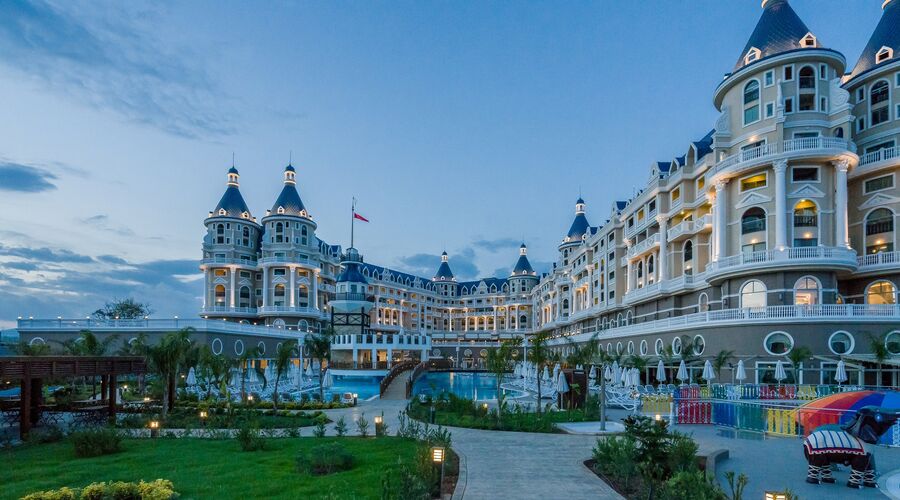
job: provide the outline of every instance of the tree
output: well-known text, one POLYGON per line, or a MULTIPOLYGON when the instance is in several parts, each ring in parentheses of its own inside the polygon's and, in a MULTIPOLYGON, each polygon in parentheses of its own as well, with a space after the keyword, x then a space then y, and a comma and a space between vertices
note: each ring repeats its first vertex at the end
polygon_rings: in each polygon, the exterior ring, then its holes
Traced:
POLYGON ((812 357, 812 351, 808 347, 802 346, 796 346, 786 355, 792 366, 796 384, 800 384, 801 376, 801 370, 800 366, 803 361, 812 357))
MULTIPOLYGON (((685 335, 680 336, 682 348, 680 355, 681 358, 685 363, 688 368, 695 362, 699 359, 698 350, 699 352, 699 339, 692 340, 689 336, 685 335)), ((693 372, 689 369, 688 369, 689 379, 692 379, 693 372)), ((693 380, 689 380, 690 383, 693 380)))
MULTIPOLYGON (((118 335, 110 335, 101 341, 95 334, 89 330, 81 330, 76 338, 70 339, 62 343, 64 352, 70 355, 79 356, 103 356, 108 353, 112 344, 118 339, 118 335)), ((92 388, 92 397, 96 392, 96 377, 91 376, 92 388)))
POLYGON ((882 380, 882 363, 890 357, 890 352, 886 345, 886 336, 884 335, 876 336, 878 335, 869 335, 870 345, 870 349, 877 364, 877 374, 876 387, 880 387, 882 380))
POLYGON ((195 330, 189 327, 165 335, 158 344, 146 347, 144 352, 151 370, 160 378, 163 383, 162 418, 166 417, 168 411, 174 404, 174 396, 178 373, 185 365, 185 361, 190 351, 194 348, 190 339, 190 334, 195 330))
POLYGON ((494 374, 496 381, 496 385, 498 405, 498 420, 502 419, 505 396, 501 390, 501 386, 503 378, 511 369, 513 362, 512 354, 520 343, 520 339, 511 339, 501 342, 499 347, 488 350, 486 361, 487 369, 494 374))
POLYGON ((95 319, 100 320, 131 319, 139 319, 154 313, 149 304, 139 303, 130 297, 123 299, 114 298, 112 301, 105 303, 103 307, 93 312, 92 315, 95 319))
POLYGON ((721 380, 721 370, 729 363, 730 359, 734 357, 735 352, 732 350, 721 350, 717 354, 712 361, 712 366, 717 378, 721 380))
POLYGON ((536 366, 537 370, 537 393, 536 397, 537 407, 537 412, 541 414, 541 374, 544 367, 550 362, 551 356, 550 350, 547 344, 549 337, 549 332, 544 331, 536 334, 532 337, 530 349, 528 351, 528 360, 536 366))
POLYGON ((567 339, 567 350, 569 353, 566 359, 566 363, 572 366, 587 365, 591 363, 595 356, 598 350, 598 343, 592 340, 581 344, 576 343, 570 339, 567 339))
POLYGON ((319 365, 319 389, 320 399, 324 401, 324 394, 323 379, 326 363, 330 361, 332 337, 334 333, 333 327, 329 325, 324 331, 316 333, 307 334, 304 342, 310 358, 318 359, 319 365))
MULTIPOLYGON (((241 401, 246 401, 247 397, 246 390, 246 385, 247 375, 250 368, 250 361, 254 359, 259 358, 261 354, 259 349, 256 345, 252 347, 245 349, 243 353, 237 358, 237 363, 240 368, 241 374, 241 401)), ((262 375, 262 370, 258 367, 254 367, 258 375, 262 375)))
POLYGON ((281 344, 277 347, 274 360, 275 372, 276 375, 275 380, 273 396, 273 409, 277 410, 278 398, 278 389, 281 378, 285 376, 295 354, 295 350, 298 345, 297 340, 289 340, 281 344))
POLYGON ((49 345, 44 343, 38 343, 32 344, 25 341, 21 341, 12 348, 15 353, 22 356, 42 356, 50 354, 51 349, 49 345))
POLYGON ((220 355, 215 355, 209 345, 204 345, 200 348, 198 366, 207 379, 207 398, 210 396, 213 385, 221 387, 223 393, 227 391, 230 371, 235 362, 231 359, 220 355))

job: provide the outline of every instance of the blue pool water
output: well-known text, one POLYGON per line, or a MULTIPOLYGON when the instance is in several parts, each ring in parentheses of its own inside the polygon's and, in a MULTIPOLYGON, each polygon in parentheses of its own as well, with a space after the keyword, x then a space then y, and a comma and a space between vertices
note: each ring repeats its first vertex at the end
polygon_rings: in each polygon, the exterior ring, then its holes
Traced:
MULTIPOLYGON (((460 397, 473 400, 488 401, 497 399, 496 380, 493 374, 487 373, 457 372, 429 372, 417 379, 413 391, 413 395, 426 394, 439 394, 443 392, 450 392, 460 397)), ((506 396, 511 397, 521 396, 521 392, 504 390, 506 396)))
POLYGON ((345 392, 356 393, 360 400, 365 400, 379 394, 379 386, 382 376, 337 376, 333 376, 334 385, 326 391, 336 394, 340 394, 345 392))

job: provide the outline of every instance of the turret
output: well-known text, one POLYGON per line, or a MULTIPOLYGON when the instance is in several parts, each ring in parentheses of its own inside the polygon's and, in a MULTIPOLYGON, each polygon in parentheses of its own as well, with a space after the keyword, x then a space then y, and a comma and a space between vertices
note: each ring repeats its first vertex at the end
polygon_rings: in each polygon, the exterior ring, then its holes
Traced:
POLYGON ((576 202, 575 207, 575 217, 565 237, 559 247, 560 251, 580 244, 591 227, 585 215, 586 205, 583 199, 579 197, 576 202))
POLYGON ((271 245, 289 245, 303 251, 309 252, 316 247, 316 239, 314 233, 317 227, 305 207, 296 188, 296 170, 290 163, 284 170, 283 177, 283 188, 271 209, 267 211, 262 221, 265 228, 264 249, 271 245))
POLYGON ((204 239, 204 244, 205 258, 215 257, 215 253, 228 252, 228 258, 238 259, 242 254, 248 258, 252 257, 257 250, 260 231, 260 227, 252 215, 239 190, 239 172, 233 165, 227 172, 226 190, 214 210, 210 211, 205 222, 207 229, 207 235, 204 239))
POLYGON ((369 300, 367 293, 368 281, 359 269, 364 260, 355 248, 350 247, 342 257, 342 264, 343 270, 337 279, 335 299, 330 302, 333 311, 341 313, 361 312, 368 313, 373 306, 373 302, 369 300))

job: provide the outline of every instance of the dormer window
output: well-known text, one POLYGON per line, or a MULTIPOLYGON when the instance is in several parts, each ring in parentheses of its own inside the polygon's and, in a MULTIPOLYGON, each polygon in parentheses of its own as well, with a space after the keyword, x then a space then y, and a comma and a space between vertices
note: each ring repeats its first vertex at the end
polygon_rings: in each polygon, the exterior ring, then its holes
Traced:
POLYGON ((246 211, 242 213, 241 216, 244 219, 248 219, 250 218, 250 214, 246 211))
POLYGON ((804 48, 815 48, 817 45, 817 39, 812 33, 808 33, 807 35, 803 37, 800 41, 800 46, 804 48))
POLYGON ((228 212, 224 209, 220 209, 218 212, 219 215, 221 216, 225 216, 227 213, 228 212))
POLYGON ((893 57, 893 49, 889 47, 884 46, 877 52, 875 57, 877 65, 888 60, 893 57))
POLYGON ((280 214, 284 214, 285 211, 283 207, 279 206, 277 209, 277 213, 280 214))
POLYGON ((752 47, 745 56, 744 60, 745 64, 749 64, 761 58, 761 50, 755 47, 752 47))

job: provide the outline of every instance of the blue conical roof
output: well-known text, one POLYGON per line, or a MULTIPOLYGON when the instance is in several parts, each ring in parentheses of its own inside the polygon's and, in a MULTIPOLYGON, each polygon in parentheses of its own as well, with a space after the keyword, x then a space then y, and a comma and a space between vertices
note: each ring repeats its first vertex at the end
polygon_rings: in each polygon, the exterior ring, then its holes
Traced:
POLYGON ((228 171, 228 178, 227 187, 225 192, 216 206, 213 212, 213 216, 223 216, 228 217, 241 218, 243 213, 247 213, 249 218, 249 209, 239 190, 238 177, 238 171, 233 165, 228 171), (223 209, 225 213, 220 213, 223 209))
POLYGON ((789 4, 787 0, 769 0, 765 3, 763 12, 754 30, 735 64, 734 71, 738 71, 746 65, 745 56, 754 47, 760 50, 760 59, 801 48, 800 42, 810 31, 789 4))
POLYGON ((344 263, 344 268, 340 275, 337 278, 337 282, 350 282, 367 284, 368 282, 364 275, 360 272, 359 263, 354 262, 344 263))
POLYGON ((294 169, 290 164, 285 168, 284 187, 275 202, 271 210, 273 215, 289 215, 293 216, 308 217, 304 205, 296 188, 294 177, 294 169))
POLYGON ((518 260, 512 272, 512 276, 530 275, 534 275, 535 273, 527 257, 526 252, 526 247, 523 243, 520 248, 520 255, 518 260))
POLYGON ((881 18, 851 73, 851 79, 856 77, 876 67, 876 55, 884 46, 893 50, 893 57, 881 63, 895 62, 900 56, 900 0, 892 0, 885 4, 883 13, 881 18))
POLYGON ((441 263, 433 279, 435 281, 454 281, 454 276, 450 268, 448 261, 448 256, 446 252, 443 252, 441 256, 441 263))

